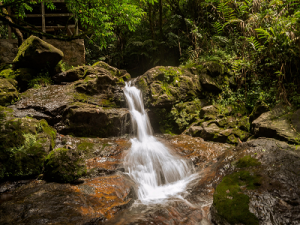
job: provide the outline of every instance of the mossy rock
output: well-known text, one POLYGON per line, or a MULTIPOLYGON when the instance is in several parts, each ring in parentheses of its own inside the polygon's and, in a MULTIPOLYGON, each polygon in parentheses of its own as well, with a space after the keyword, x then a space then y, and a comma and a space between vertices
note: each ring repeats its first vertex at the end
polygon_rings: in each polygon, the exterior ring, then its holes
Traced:
POLYGON ((52 77, 55 83, 69 82, 73 82, 79 80, 79 79, 83 79, 86 75, 87 71, 89 67, 87 66, 81 66, 77 67, 70 69, 69 70, 58 73, 52 77))
POLYGON ((243 170, 226 176, 222 179, 221 183, 217 186, 213 198, 213 206, 216 211, 217 216, 225 225, 224 219, 227 223, 232 224, 259 225, 259 220, 255 215, 249 211, 249 197, 243 193, 243 186, 247 189, 255 189, 259 187, 261 183, 261 177, 255 174, 252 174, 248 171, 243 170))
POLYGON ((0 77, 8 78, 9 79, 13 79, 17 81, 17 85, 18 89, 20 89, 21 92, 25 91, 29 88, 29 84, 31 80, 32 80, 36 77, 38 73, 34 70, 29 68, 20 68, 15 70, 9 69, 4 70, 0 73, 0 77))
POLYGON ((49 152, 54 146, 56 135, 56 131, 48 125, 46 121, 44 120, 39 121, 30 117, 18 118, 13 118, 9 116, 10 111, 2 108, 2 118, 2 122, 0 137, 0 169, 1 167, 0 175, 0 179, 17 177, 32 176, 38 175, 42 173, 45 158, 49 152))
POLYGON ((48 155, 45 160, 45 167, 44 174, 45 178, 52 181, 63 182, 65 183, 74 181, 86 174, 87 169, 86 168, 85 161, 83 155, 80 150, 74 149, 59 148, 52 151, 48 155))
POLYGON ((243 157, 237 161, 236 166, 236 167, 241 168, 253 167, 261 165, 261 163, 256 159, 250 156, 251 155, 247 155, 243 157))
POLYGON ((218 93, 222 91, 220 86, 217 81, 213 78, 206 74, 200 74, 199 77, 202 87, 206 90, 210 92, 214 92, 218 93))
POLYGON ((54 68, 63 57, 64 56, 63 52, 52 45, 44 41, 39 38, 34 36, 30 36, 29 38, 25 40, 19 48, 17 55, 13 61, 13 69, 24 68, 40 69, 49 68, 54 68))
POLYGON ((199 119, 199 115, 201 108, 201 100, 197 98, 195 100, 187 102, 183 102, 176 104, 172 107, 171 113, 180 130, 182 131, 184 130, 191 124, 199 119))
MULTIPOLYGON (((113 67, 106 63, 102 61, 98 61, 92 65, 92 68, 102 68, 110 72, 112 76, 119 77, 117 78, 122 78, 123 81, 127 81, 131 79, 131 77, 129 73, 125 70, 120 70, 114 67, 113 67)), ((87 72, 87 76, 89 73, 90 72, 87 72)))
POLYGON ((203 72, 205 68, 208 75, 209 75, 213 77, 220 76, 218 75, 223 75, 226 71, 227 70, 225 66, 221 63, 215 61, 211 61, 203 63, 203 69, 201 69, 201 72, 203 72))
POLYGON ((197 97, 201 94, 201 86, 198 77, 190 72, 189 70, 182 67, 165 67, 159 66, 151 69, 141 76, 135 79, 135 85, 142 90, 143 95, 144 99, 145 105, 149 107, 170 107, 176 103, 188 101, 197 97))
POLYGON ((16 85, 16 81, 12 79, 1 79, 0 77, 0 105, 5 106, 5 105, 9 105, 15 100, 18 98, 19 94, 17 90, 14 85, 15 83, 16 85))

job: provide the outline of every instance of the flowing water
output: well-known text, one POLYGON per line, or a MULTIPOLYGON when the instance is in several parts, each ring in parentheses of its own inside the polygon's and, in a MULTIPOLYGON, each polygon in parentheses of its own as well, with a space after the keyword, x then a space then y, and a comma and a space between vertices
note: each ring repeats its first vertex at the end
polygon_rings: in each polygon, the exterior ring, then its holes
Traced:
POLYGON ((152 203, 158 203, 171 197, 182 198, 182 194, 184 193, 188 183, 196 176, 193 173, 193 166, 183 159, 171 153, 171 151, 162 143, 157 140, 152 134, 152 128, 147 114, 144 108, 141 92, 128 81, 124 89, 124 93, 129 106, 133 127, 136 134, 135 138, 131 139, 132 146, 124 161, 125 168, 129 175, 138 185, 138 198, 143 204, 152 203))

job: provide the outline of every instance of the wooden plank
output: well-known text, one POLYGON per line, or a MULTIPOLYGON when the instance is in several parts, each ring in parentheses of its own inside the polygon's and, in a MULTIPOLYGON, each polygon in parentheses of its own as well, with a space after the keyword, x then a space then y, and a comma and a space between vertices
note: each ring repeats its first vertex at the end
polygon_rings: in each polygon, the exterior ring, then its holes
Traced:
MULTIPOLYGON (((67 26, 45 26, 45 29, 63 29, 67 26)), ((68 25, 67 28, 75 28, 75 25, 68 25)), ((41 26, 33 26, 35 27, 34 28, 40 29, 43 27, 41 26)), ((25 26, 25 28, 27 28, 32 29, 33 27, 29 26, 25 26)))
MULTIPOLYGON (((66 17, 73 16, 73 14, 71 13, 64 13, 60 14, 58 13, 56 14, 44 14, 45 17, 66 17)), ((44 15, 42 14, 26 14, 26 17, 41 17, 44 15)))
MULTIPOLYGON (((8 39, 12 39, 12 30, 10 26, 8 24, 8 39)), ((7 9, 8 15, 11 15, 11 7, 8 7, 7 9)))

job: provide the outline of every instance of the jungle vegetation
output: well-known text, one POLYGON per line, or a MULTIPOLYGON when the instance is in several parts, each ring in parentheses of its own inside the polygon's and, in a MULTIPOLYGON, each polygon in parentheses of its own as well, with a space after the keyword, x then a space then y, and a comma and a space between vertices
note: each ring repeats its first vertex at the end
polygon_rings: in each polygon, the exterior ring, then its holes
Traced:
MULTIPOLYGON (((300 2, 296 0, 94 0, 90 1, 80 0, 66 0, 69 9, 79 21, 81 31, 78 37, 85 39, 87 64, 92 64, 97 61, 102 60, 121 69, 126 69, 134 76, 140 75, 150 68, 158 65, 196 67, 212 62, 219 64, 225 69, 224 76, 233 76, 236 86, 224 85, 220 94, 212 97, 212 100, 224 105, 233 104, 243 104, 250 112, 257 102, 263 102, 271 106, 279 102, 300 107, 300 2)), ((50 9, 55 7, 51 0, 42 0, 30 1, 30 5, 27 0, 2 0, 0 7, 1 35, 5 36, 5 24, 9 24, 23 32, 24 30, 20 21, 25 17, 25 10, 30 10, 32 4, 43 2, 50 9), (12 18, 7 18, 4 8, 10 6, 17 8, 18 14, 12 18)), ((59 34, 56 38, 73 39, 77 36, 67 37, 59 34)), ((47 34, 39 33, 39 35, 47 36, 47 34)))

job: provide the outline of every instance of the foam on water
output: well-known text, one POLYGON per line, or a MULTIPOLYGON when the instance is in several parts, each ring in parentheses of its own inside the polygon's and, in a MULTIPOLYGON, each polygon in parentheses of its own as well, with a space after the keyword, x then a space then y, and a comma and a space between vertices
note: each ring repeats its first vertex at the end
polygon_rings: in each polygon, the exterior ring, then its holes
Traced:
POLYGON ((162 143, 157 140, 152 134, 152 130, 148 116, 144 108, 141 92, 129 82, 125 86, 124 91, 131 115, 134 131, 138 134, 136 138, 131 139, 132 146, 124 161, 124 165, 126 170, 130 176, 138 185, 138 197, 141 202, 145 204, 150 203, 158 203, 170 197, 177 197, 182 198, 181 195, 186 189, 188 183, 196 176, 192 174, 193 169, 192 165, 185 160, 171 153, 169 149, 162 143))

